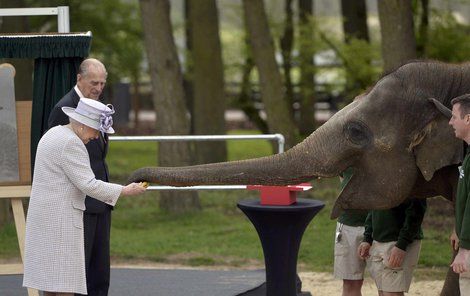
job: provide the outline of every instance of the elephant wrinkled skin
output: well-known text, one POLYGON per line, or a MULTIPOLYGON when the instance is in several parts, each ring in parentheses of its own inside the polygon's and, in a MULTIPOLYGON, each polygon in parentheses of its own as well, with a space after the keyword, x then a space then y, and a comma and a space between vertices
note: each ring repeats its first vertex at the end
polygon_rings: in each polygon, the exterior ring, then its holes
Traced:
MULTIPOLYGON (((296 184, 319 177, 334 177, 349 167, 354 168, 354 175, 337 199, 331 215, 335 219, 343 209, 382 209, 394 207, 407 198, 426 198, 440 195, 454 201, 458 176, 457 166, 463 159, 463 142, 457 139, 448 123, 446 108, 450 108, 450 101, 459 95, 470 93, 470 63, 458 64, 448 64, 431 61, 416 61, 404 65, 380 79, 370 90, 341 110, 302 142, 284 153, 256 159, 183 167, 149 167, 135 170, 128 181, 148 181, 159 184, 177 186, 186 186, 206 184, 245 184, 278 185, 296 184)), ((450 268, 441 295, 459 295, 458 277, 450 268)))
POLYGON ((460 64, 448 64, 431 61, 416 61, 404 65, 380 79, 370 90, 341 110, 302 142, 284 153, 256 159, 182 167, 152 167, 142 168, 132 173, 129 181, 147 181, 164 185, 183 186, 206 184, 245 184, 278 185, 295 184, 319 177, 334 177, 349 167, 353 167, 355 174, 338 197, 331 215, 336 218, 343 209, 382 209, 394 207, 409 197, 425 198, 440 195, 452 200, 455 193, 457 166, 463 159, 463 143, 455 137, 446 117, 437 108, 432 98, 449 108, 451 99, 470 92, 470 63, 460 64))

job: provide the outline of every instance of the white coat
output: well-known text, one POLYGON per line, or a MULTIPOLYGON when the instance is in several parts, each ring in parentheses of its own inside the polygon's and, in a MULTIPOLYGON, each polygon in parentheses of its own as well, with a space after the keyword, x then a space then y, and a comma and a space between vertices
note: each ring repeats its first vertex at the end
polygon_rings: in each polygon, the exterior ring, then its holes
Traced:
POLYGON ((69 292, 87 294, 85 270, 83 221, 83 212, 85 208, 85 199, 87 195, 114 206, 123 188, 121 185, 104 182, 96 179, 91 169, 89 157, 85 145, 73 131, 65 126, 56 126, 45 133, 39 142, 37 150, 31 194, 27 216, 26 225, 23 286, 45 291, 58 292, 69 292))

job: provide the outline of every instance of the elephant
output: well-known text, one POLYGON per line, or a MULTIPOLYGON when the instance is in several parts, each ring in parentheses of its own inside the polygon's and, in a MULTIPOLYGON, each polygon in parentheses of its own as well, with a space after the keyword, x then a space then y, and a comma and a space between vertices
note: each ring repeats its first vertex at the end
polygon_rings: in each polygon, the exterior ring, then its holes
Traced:
POLYGON ((367 92, 342 109, 303 141, 284 153, 254 159, 181 167, 147 167, 138 169, 131 174, 129 181, 142 181, 175 186, 188 186, 206 184, 237 184, 282 185, 296 184, 318 178, 335 177, 349 167, 353 167, 355 174, 337 198, 331 216, 336 218, 343 209, 384 209, 396 206, 409 197, 425 198, 440 195, 452 201, 455 191, 457 166, 463 159, 463 143, 455 137, 446 117, 438 108, 449 108, 451 99, 465 93, 470 93, 470 63, 450 64, 434 61, 414 61, 403 65, 379 79, 367 92))
POLYGON ((408 198, 426 198, 440 195, 450 200, 454 200, 458 176, 457 166, 463 161, 464 146, 462 141, 456 138, 446 115, 452 99, 463 94, 470 93, 470 63, 451 64, 435 61, 418 60, 407 63, 384 75, 362 95, 339 111, 303 141, 284 153, 254 159, 181 167, 147 167, 136 170, 131 174, 129 181, 142 181, 175 186, 186 186, 206 184, 237 184, 282 185, 296 184, 318 178, 335 177, 349 167, 353 167, 354 175, 339 195, 332 210, 331 217, 336 219, 343 209, 385 209, 395 207, 408 198))

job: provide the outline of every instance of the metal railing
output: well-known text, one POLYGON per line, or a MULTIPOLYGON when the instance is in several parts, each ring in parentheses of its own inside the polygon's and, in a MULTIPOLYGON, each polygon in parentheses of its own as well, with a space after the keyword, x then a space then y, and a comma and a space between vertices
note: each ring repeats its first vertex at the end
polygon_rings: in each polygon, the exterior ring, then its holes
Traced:
POLYGON ((6 8, 0 9, 0 16, 27 16, 50 15, 57 15, 58 27, 58 33, 69 33, 70 29, 69 6, 59 6, 57 7, 33 8, 6 8))
MULTIPOLYGON (((110 136, 109 141, 137 141, 166 142, 189 141, 214 141, 237 140, 275 140, 278 144, 278 153, 284 152, 285 139, 282 134, 263 134, 259 135, 191 135, 169 136, 110 136)), ((246 185, 203 185, 199 186, 178 187, 168 186, 149 186, 146 190, 231 190, 246 189, 246 185)))

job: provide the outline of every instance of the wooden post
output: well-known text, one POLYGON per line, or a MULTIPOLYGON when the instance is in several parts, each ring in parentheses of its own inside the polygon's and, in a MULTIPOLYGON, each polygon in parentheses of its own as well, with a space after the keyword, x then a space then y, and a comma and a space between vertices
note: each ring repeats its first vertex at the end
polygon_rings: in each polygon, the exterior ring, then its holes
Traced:
MULTIPOLYGON (((24 259, 24 251, 25 229, 26 224, 24 210, 22 200, 24 198, 29 198, 31 190, 31 185, 25 185, 23 186, 0 186, 0 199, 9 198, 11 202, 17 235, 18 242, 21 258, 22 263, 24 259)), ((10 274, 23 274, 23 264, 21 263, 19 264, 4 264, 0 265, 1 274, 5 275, 10 274)), ((28 288, 28 296, 40 296, 37 290, 28 288)))

